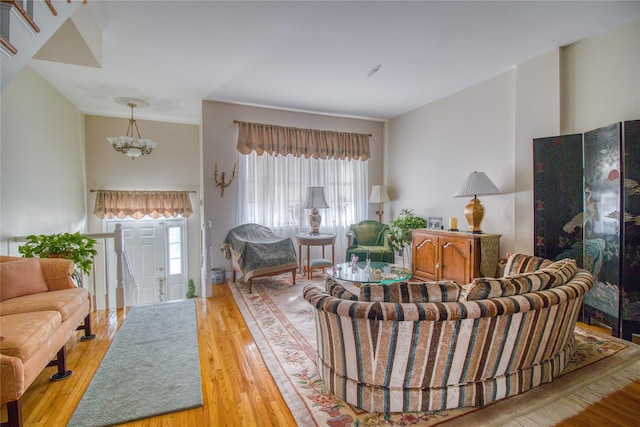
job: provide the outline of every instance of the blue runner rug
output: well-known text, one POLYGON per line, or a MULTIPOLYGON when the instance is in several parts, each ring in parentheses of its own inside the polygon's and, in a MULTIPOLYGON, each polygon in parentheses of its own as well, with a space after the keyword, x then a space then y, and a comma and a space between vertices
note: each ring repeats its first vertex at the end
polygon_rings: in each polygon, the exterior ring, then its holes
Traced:
POLYGON ((194 299, 153 305, 133 307, 128 313, 70 421, 68 426, 108 426, 148 417, 203 406, 195 306, 194 299))

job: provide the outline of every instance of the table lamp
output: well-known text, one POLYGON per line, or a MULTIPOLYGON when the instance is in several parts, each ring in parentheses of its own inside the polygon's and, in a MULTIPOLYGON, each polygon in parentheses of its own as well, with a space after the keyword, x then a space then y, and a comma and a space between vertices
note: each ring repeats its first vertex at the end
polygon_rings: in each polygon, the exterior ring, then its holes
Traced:
POLYGON ((473 196, 473 199, 466 206, 464 211, 468 224, 467 233, 481 234, 480 224, 484 215, 484 209, 476 195, 487 195, 500 194, 500 191, 484 172, 475 172, 467 174, 462 185, 451 197, 460 197, 473 196))
POLYGON ((311 209, 311 212, 309 216, 309 222, 311 229, 310 234, 319 234, 319 227, 321 223, 321 216, 318 211, 318 208, 329 208, 324 195, 324 187, 307 187, 307 193, 305 202, 303 206, 306 209, 311 209))

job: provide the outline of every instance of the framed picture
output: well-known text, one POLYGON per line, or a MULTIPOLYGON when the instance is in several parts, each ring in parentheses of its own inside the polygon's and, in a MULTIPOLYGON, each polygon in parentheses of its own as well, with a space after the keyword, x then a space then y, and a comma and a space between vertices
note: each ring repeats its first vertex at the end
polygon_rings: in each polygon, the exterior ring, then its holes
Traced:
POLYGON ((428 228, 431 229, 442 229, 442 224, 443 218, 441 217, 429 217, 428 220, 428 228))

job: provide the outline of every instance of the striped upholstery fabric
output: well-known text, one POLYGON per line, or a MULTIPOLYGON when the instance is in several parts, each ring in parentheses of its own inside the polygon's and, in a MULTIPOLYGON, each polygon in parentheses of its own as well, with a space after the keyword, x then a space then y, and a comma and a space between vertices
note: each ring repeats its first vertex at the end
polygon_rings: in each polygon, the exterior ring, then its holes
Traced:
POLYGON ((553 278, 553 286, 557 286, 566 283, 574 276, 578 269, 577 265, 576 260, 567 258, 557 261, 556 261, 546 267, 540 269, 539 271, 550 274, 553 278))
POLYGON ((463 299, 468 301, 510 296, 547 289, 553 286, 553 277, 549 274, 542 272, 529 273, 499 278, 475 278, 467 289, 463 299))
POLYGON ((549 289, 531 293, 478 301, 411 303, 368 302, 337 298, 314 286, 305 286, 304 297, 315 309, 319 374, 330 391, 348 403, 370 412, 436 411, 465 406, 479 406, 517 394, 552 380, 563 370, 573 352, 574 344, 573 331, 584 295, 593 285, 593 275, 580 269, 568 283, 549 289))
POLYGON ((378 284, 366 284, 361 287, 358 299, 361 301, 411 303, 414 302, 454 302, 458 300, 462 291, 462 287, 456 281, 443 281, 439 282, 415 282, 409 283, 403 282, 386 284, 382 285, 378 284))
POLYGON ((346 289, 332 278, 328 277, 325 283, 325 289, 328 294, 337 298, 357 301, 359 296, 352 293, 346 289))
POLYGON ((504 276, 508 276, 532 272, 547 266, 552 263, 552 261, 539 257, 521 254, 511 254, 506 261, 504 272, 504 276))
POLYGON ((517 295, 555 287, 566 283, 574 276, 578 269, 575 260, 567 258, 562 260, 551 263, 546 267, 533 272, 505 277, 499 278, 476 278, 466 290, 465 294, 462 300, 477 300, 517 295))

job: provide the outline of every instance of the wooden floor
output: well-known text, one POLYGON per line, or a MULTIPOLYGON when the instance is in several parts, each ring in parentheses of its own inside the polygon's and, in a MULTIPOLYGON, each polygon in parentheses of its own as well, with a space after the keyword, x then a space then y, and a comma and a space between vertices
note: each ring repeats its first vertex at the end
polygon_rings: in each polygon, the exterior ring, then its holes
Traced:
MULTIPOLYGON (((203 407, 128 423, 122 426, 141 427, 194 426, 296 426, 295 422, 269 372, 235 303, 229 288, 226 284, 213 286, 213 298, 198 298, 196 306, 204 403, 203 407)), ((74 375, 64 381, 50 382, 48 377, 55 372, 55 368, 47 368, 25 393, 22 400, 25 426, 65 426, 70 418, 125 316, 125 310, 105 310, 94 313, 96 339, 88 342, 71 341, 68 345, 68 368, 74 370, 74 375)), ((636 382, 609 396, 587 410, 560 424, 564 427, 575 426, 623 426, 640 425, 640 382, 636 382)), ((6 421, 6 405, 2 405, 2 420, 6 421)))
MULTIPOLYGON (((227 284, 213 286, 213 298, 197 298, 196 305, 204 407, 127 423, 121 425, 134 427, 201 426, 296 426, 295 422, 267 368, 239 311, 227 284)), ((47 378, 55 372, 55 368, 47 368, 27 390, 22 401, 25 426, 65 426, 68 422, 125 316, 125 309, 94 312, 94 331, 97 335, 96 340, 84 342, 73 340, 67 346, 67 357, 68 369, 74 370, 74 375, 62 381, 52 382, 47 378)), ((6 405, 2 405, 2 421, 7 421, 6 405)), ((158 398, 163 398, 160 390, 158 398)))

